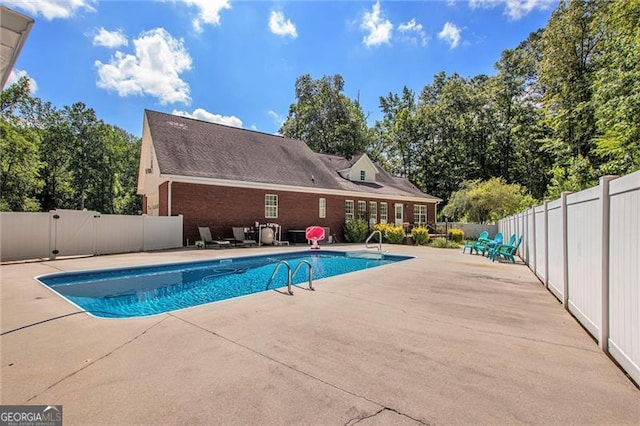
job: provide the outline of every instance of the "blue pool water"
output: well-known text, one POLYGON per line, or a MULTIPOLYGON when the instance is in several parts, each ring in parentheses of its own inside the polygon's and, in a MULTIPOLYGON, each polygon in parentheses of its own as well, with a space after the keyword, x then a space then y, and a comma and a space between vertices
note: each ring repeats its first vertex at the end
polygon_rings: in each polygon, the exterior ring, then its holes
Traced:
MULTIPOLYGON (((305 251, 205 261, 76 272, 50 274, 37 277, 39 281, 87 312, 100 317, 113 318, 137 317, 157 314, 267 290, 267 285, 279 260, 287 261, 293 270, 304 259, 313 265, 313 281, 319 279, 393 263, 412 258, 407 256, 360 252, 323 251, 319 252, 305 251)), ((268 289, 287 286, 287 272, 285 267, 281 267, 268 289)), ((306 283, 308 278, 307 266, 303 264, 293 280, 294 284, 306 283)))

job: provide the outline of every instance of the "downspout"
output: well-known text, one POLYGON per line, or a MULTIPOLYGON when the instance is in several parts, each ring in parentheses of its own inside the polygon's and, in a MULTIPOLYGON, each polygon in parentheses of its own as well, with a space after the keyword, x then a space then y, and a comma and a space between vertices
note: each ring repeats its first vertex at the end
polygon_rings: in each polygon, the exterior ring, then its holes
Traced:
POLYGON ((168 184, 168 188, 167 203, 168 203, 167 208, 167 216, 171 216, 172 214, 172 180, 169 180, 168 184))

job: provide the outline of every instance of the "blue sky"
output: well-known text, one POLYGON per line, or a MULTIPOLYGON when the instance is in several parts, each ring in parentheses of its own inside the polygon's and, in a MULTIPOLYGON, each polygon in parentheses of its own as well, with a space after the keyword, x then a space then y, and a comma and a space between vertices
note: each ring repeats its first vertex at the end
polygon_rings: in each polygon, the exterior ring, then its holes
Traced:
POLYGON ((316 79, 326 75, 341 74, 345 80, 345 94, 352 98, 358 96, 371 125, 380 118, 379 97, 392 92, 399 93, 405 84, 417 93, 440 71, 469 76, 496 73, 493 67, 503 49, 516 47, 531 32, 546 25, 557 0, 321 1, 243 1, 221 0, 110 1, 77 0, 3 0, 4 5, 34 18, 36 22, 14 68, 13 77, 27 74, 34 83, 34 95, 59 107, 81 101, 96 110, 98 117, 137 136, 141 136, 143 109, 180 114, 269 133, 276 133, 294 98, 295 79, 306 72, 316 79))

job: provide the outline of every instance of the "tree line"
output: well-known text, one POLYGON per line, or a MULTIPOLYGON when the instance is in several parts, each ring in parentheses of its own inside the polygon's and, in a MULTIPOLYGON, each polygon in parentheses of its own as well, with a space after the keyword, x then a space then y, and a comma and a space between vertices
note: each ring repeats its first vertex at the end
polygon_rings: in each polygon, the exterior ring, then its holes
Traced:
POLYGON ((303 139, 315 150, 344 155, 365 152, 392 173, 407 178, 423 191, 454 203, 444 211, 454 218, 470 217, 464 207, 469 205, 468 193, 491 193, 485 188, 509 185, 519 202, 509 201, 495 211, 480 216, 486 219, 515 212, 524 203, 533 203, 544 198, 555 199, 562 191, 578 191, 595 184, 599 176, 607 174, 625 175, 640 168, 640 5, 640 1, 574 0, 560 2, 545 28, 532 33, 515 48, 503 51, 495 66, 497 74, 468 77, 440 72, 417 94, 405 86, 401 93, 390 93, 379 98, 382 117, 370 128, 360 104, 342 94, 344 82, 340 75, 323 77, 315 81, 307 74, 297 79, 295 89, 296 98, 280 131, 285 136, 303 139))
POLYGON ((46 211, 59 208, 96 210, 103 213, 126 214, 136 214, 140 212, 141 200, 136 194, 140 140, 122 129, 98 119, 94 110, 79 102, 59 109, 40 99, 29 95, 29 80, 24 77, 1 93, 0 102, 0 211, 46 211))
MULTIPOLYGON (((315 151, 348 156, 364 152, 393 174, 407 178, 420 189, 451 204, 443 210, 450 219, 492 220, 546 198, 554 199, 563 191, 577 191, 596 184, 599 176, 607 174, 625 175, 640 168, 640 2, 633 0, 561 0, 546 27, 532 33, 515 48, 504 50, 495 65, 497 74, 468 77, 440 72, 417 94, 405 86, 402 91, 379 97, 382 117, 371 126, 357 98, 352 100, 343 93, 345 82, 341 75, 325 76, 315 80, 309 75, 300 76, 295 83, 295 100, 279 132, 285 136, 304 140, 315 151), (512 195, 507 201, 495 194, 512 195)), ((60 109, 30 95, 26 77, 3 92, 0 104, 0 211, 33 211, 60 208, 85 208, 107 213, 138 213, 141 204, 136 192, 140 140, 121 129, 97 119, 95 111, 80 102, 60 109)))

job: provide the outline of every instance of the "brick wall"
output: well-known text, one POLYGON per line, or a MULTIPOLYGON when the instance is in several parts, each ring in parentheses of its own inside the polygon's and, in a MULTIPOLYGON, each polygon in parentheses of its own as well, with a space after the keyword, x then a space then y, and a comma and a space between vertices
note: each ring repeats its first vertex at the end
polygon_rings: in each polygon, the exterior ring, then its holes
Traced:
MULTIPOLYGON (((394 220, 394 199, 385 200, 329 195, 260 190, 180 183, 173 182, 172 187, 172 215, 183 214, 184 238, 191 243, 199 239, 198 225, 209 226, 213 237, 227 238, 232 237, 232 226, 250 227, 256 222, 264 223, 268 221, 282 225, 282 239, 286 241, 288 229, 304 229, 308 226, 315 225, 329 227, 333 236, 340 242, 344 241, 343 232, 346 199, 353 200, 357 211, 357 200, 367 201, 367 211, 371 200, 377 202, 379 219, 380 202, 388 202, 388 220, 391 224, 394 220), (265 194, 278 194, 278 218, 265 218, 265 194), (326 199, 326 218, 319 218, 319 201, 321 197, 326 199)), ((167 183, 160 186, 160 215, 166 215, 167 183)), ((404 202, 404 221, 413 223, 413 203, 404 202)), ((427 209, 428 220, 433 222, 435 215, 435 204, 429 203, 427 209)))

